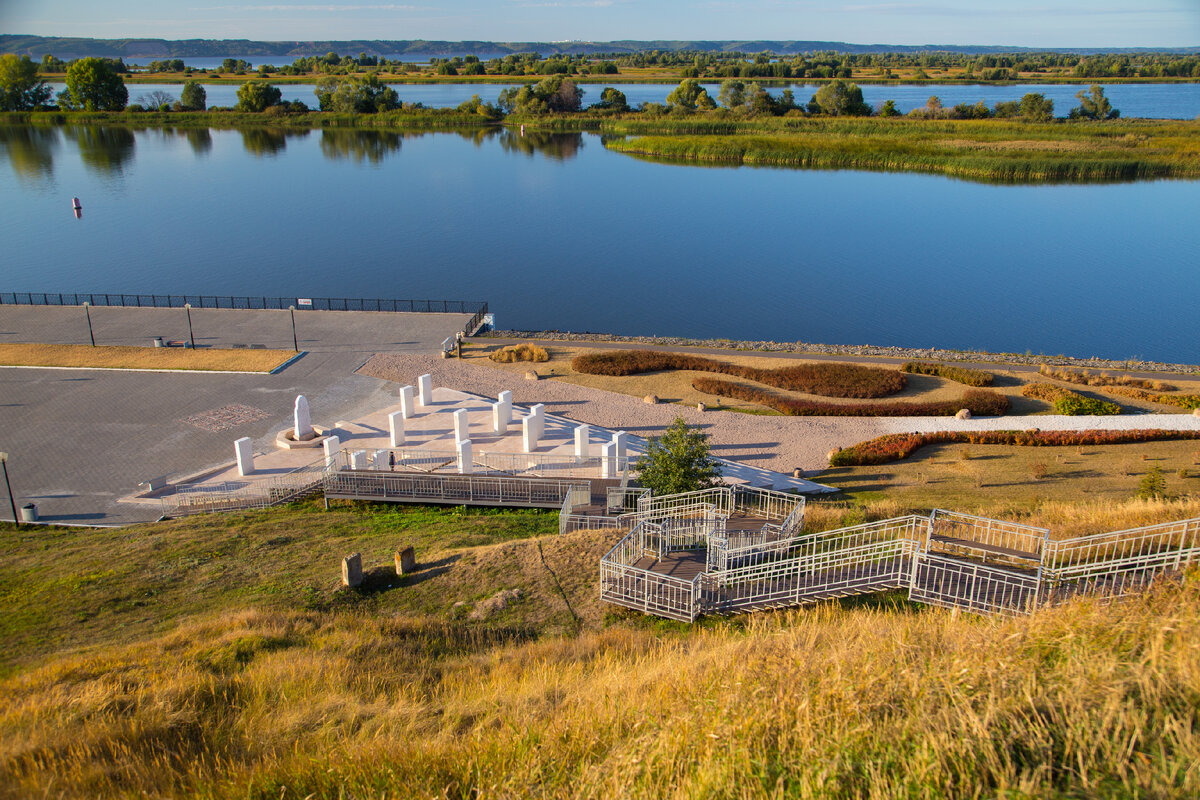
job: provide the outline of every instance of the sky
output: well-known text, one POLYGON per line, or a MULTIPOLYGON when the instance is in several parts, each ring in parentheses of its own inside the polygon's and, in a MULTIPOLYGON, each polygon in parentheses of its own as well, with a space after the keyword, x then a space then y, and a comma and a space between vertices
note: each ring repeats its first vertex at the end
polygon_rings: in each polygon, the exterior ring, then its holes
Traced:
POLYGON ((107 38, 241 38, 261 40, 400 39, 524 41, 606 41, 622 39, 817 40, 909 45, 944 44, 1043 47, 1179 47, 1200 45, 1200 0, 493 0, 327 0, 249 0, 243 4, 223 0, 0 0, 0 33, 107 38))

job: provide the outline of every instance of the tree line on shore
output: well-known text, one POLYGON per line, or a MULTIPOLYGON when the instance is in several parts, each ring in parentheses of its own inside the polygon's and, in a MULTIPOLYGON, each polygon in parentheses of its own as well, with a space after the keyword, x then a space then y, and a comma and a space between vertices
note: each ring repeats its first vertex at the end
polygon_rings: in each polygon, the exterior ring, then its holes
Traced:
MULTIPOLYGON (((798 102, 790 88, 775 96, 760 84, 731 78, 722 82, 715 100, 697 78, 686 78, 668 94, 664 103, 647 102, 632 108, 623 92, 613 87, 603 88, 599 100, 585 110, 600 113, 639 113, 651 116, 704 114, 750 116, 901 116, 893 99, 873 108, 864 101, 860 86, 839 78, 820 87, 807 103, 798 102)), ((160 90, 149 92, 132 105, 118 65, 108 58, 83 58, 71 62, 66 71, 66 88, 55 97, 58 110, 117 111, 204 111, 207 107, 205 88, 195 79, 185 82, 178 99, 160 90)), ((503 90, 494 104, 483 102, 477 94, 454 109, 496 120, 511 114, 525 115, 568 114, 584 111, 584 90, 566 74, 555 74, 535 83, 503 90)), ((422 108, 421 104, 402 104, 397 91, 373 75, 326 76, 318 80, 314 91, 320 111, 362 114, 422 108)), ((984 119, 992 117, 1047 122, 1054 119, 1054 102, 1040 93, 1027 93, 1020 101, 1002 101, 989 108, 984 102, 944 107, 937 96, 931 96, 925 106, 911 110, 907 116, 919 119, 984 119)), ((39 75, 38 65, 26 56, 0 55, 0 111, 19 111, 51 108, 49 86, 39 75)), ((282 90, 263 80, 249 80, 237 89, 237 111, 256 113, 307 113, 310 107, 301 101, 282 101, 282 90)), ((1076 93, 1081 105, 1070 110, 1070 119, 1107 120, 1119 117, 1100 85, 1076 93)))

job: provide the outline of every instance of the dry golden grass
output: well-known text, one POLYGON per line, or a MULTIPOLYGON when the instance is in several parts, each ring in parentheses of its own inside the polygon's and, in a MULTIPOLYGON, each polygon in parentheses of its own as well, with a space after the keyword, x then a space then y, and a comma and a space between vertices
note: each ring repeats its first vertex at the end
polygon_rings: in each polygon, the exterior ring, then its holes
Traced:
POLYGON ((293 351, 246 349, 196 349, 173 347, 96 346, 59 344, 0 343, 0 365, 11 366, 72 367, 80 368, 188 370, 217 371, 269 372, 296 355, 293 351))

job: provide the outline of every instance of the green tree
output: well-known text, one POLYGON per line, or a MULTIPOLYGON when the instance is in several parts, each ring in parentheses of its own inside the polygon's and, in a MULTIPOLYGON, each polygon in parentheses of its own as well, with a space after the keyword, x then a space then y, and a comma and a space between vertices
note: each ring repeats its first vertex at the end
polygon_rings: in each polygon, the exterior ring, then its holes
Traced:
POLYGON ((814 100, 822 113, 834 116, 870 116, 871 108, 863 100, 862 91, 856 84, 839 79, 831 82, 821 87, 814 96, 814 100))
POLYGON ((744 105, 746 100, 745 85, 742 81, 734 80, 726 80, 721 83, 718 95, 718 102, 722 105, 728 108, 733 109, 744 105))
POLYGON ((1020 117, 1026 121, 1037 122, 1048 122, 1052 120, 1054 106, 1053 101, 1038 93, 1029 93, 1023 96, 1018 106, 1020 117))
POLYGON ((1135 496, 1139 499, 1162 499, 1166 497, 1167 491, 1166 481, 1161 468, 1157 465, 1153 465, 1141 479, 1138 490, 1135 496))
POLYGON ((281 100, 282 94, 278 88, 268 83, 253 81, 248 81, 238 88, 237 93, 238 102, 237 106, 238 110, 252 112, 260 112, 271 106, 278 104, 281 100))
POLYGON ((710 455, 707 434, 691 429, 682 417, 677 417, 662 436, 649 439, 646 455, 637 461, 636 468, 639 472, 639 482, 655 495, 672 494, 706 488, 715 485, 721 474, 721 467, 710 455))
POLYGON ((667 96, 666 101, 668 105, 689 110, 704 109, 710 109, 715 107, 705 88, 701 86, 697 80, 689 78, 684 80, 667 96))
POLYGON ((895 100, 889 99, 880 106, 878 113, 880 117, 892 117, 900 115, 900 111, 897 109, 895 100))
POLYGON ((593 106, 596 108, 609 110, 617 112, 624 112, 629 110, 627 99, 625 94, 619 90, 612 87, 607 87, 602 91, 600 102, 593 106))
POLYGON ((382 83, 376 75, 370 75, 366 77, 351 77, 340 79, 329 77, 320 79, 313 93, 318 97, 321 110, 348 113, 372 113, 393 110, 399 107, 400 103, 398 96, 394 89, 382 83))
POLYGON ((183 108, 190 111, 202 111, 206 110, 206 91, 202 85, 196 80, 189 80, 184 85, 181 91, 180 102, 183 108))
POLYGON ((121 77, 113 63, 105 59, 89 57, 74 61, 68 68, 65 80, 66 90, 58 97, 70 107, 94 111, 98 110, 117 111, 123 110, 128 102, 128 92, 121 77))
POLYGON ((1070 119, 1085 119, 1101 121, 1115 119, 1120 116, 1120 112, 1113 108, 1109 100, 1105 97, 1103 87, 1099 85, 1091 85, 1089 92, 1080 91, 1076 95, 1082 105, 1071 110, 1070 119))
POLYGON ((38 78, 38 65, 27 56, 19 57, 13 54, 5 54, 0 57, 0 110, 5 111, 31 110, 45 103, 51 95, 51 91, 45 81, 38 78))

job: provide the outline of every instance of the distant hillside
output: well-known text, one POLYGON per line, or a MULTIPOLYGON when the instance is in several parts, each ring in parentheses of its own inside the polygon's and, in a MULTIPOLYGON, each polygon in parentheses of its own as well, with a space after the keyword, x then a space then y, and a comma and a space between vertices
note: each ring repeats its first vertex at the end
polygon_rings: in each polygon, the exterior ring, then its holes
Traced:
POLYGON ((231 56, 288 57, 324 54, 331 51, 341 54, 404 55, 412 56, 489 55, 537 51, 543 55, 566 53, 600 53, 691 50, 709 52, 770 52, 784 54, 835 51, 849 53, 913 52, 934 51, 972 54, 1032 52, 1066 52, 1082 54, 1152 52, 1200 53, 1200 47, 1176 48, 1033 48, 1011 46, 854 44, 845 42, 780 40, 622 40, 607 42, 518 42, 395 40, 265 41, 238 39, 105 39, 16 35, 0 35, 0 51, 28 55, 37 59, 47 52, 61 58, 96 56, 132 58, 173 58, 231 56))

